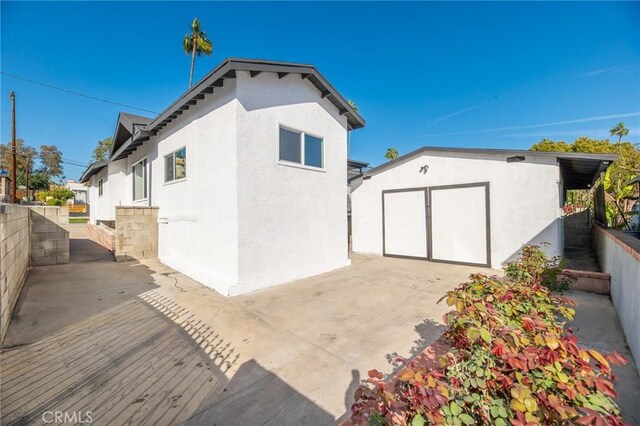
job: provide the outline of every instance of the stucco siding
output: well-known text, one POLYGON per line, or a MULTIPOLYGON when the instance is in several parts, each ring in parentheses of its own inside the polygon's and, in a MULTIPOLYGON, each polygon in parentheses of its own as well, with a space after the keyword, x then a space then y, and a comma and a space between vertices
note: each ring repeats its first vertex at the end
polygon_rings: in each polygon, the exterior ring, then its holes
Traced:
POLYGON ((319 96, 317 89, 298 75, 292 74, 280 79, 276 74, 264 73, 250 79, 249 73, 239 72, 237 97, 240 103, 237 122, 238 150, 238 222, 239 278, 237 287, 231 289, 230 294, 237 294, 318 274, 348 265, 347 228, 346 204, 347 200, 346 171, 347 146, 346 118, 339 115, 337 109, 319 96), (324 143, 324 171, 312 170, 278 163, 279 125, 323 137, 324 143))
POLYGON ((489 182, 491 230, 491 262, 493 267, 500 267, 505 262, 514 258, 522 244, 546 242, 552 244, 545 249, 549 255, 562 254, 563 249, 561 209, 560 204, 559 171, 555 159, 529 157, 525 161, 508 163, 503 154, 450 154, 434 153, 416 158, 373 176, 369 179, 355 182, 352 188, 352 251, 382 255, 382 207, 381 190, 406 188, 489 182), (422 166, 428 166, 426 173, 421 172, 422 166))
POLYGON ((144 144, 145 150, 140 149, 129 156, 130 166, 145 156, 151 165, 150 174, 151 187, 149 204, 159 207, 159 257, 162 262, 225 294, 238 281, 237 204, 236 165, 236 112, 239 104, 235 98, 235 82, 228 80, 223 88, 216 88, 216 94, 208 101, 192 107, 177 119, 174 124, 144 144), (164 183, 164 156, 186 146, 186 180, 164 183))

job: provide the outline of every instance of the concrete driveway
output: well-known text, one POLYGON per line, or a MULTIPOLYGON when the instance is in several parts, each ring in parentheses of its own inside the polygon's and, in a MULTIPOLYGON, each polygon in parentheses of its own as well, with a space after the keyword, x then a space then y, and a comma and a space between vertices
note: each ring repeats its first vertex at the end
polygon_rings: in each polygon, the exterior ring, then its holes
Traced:
POLYGON ((391 373, 395 356, 409 357, 431 343, 442 332, 441 317, 449 308, 437 300, 478 268, 406 260, 354 255, 349 268, 235 298, 226 298, 156 261, 133 264, 114 263, 103 248, 91 240, 83 225, 71 226, 71 264, 36 268, 31 270, 2 351, 2 423, 43 423, 58 412, 80 419, 90 414, 93 424, 215 424, 219 425, 286 424, 332 424, 350 408, 354 388, 372 367, 391 373))

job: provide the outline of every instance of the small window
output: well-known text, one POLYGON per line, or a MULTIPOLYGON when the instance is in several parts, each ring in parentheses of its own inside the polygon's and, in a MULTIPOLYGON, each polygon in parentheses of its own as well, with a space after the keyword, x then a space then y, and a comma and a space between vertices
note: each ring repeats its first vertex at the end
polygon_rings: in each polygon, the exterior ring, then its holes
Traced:
POLYGON ((98 180, 98 196, 102 196, 103 194, 103 180, 102 178, 98 180))
POLYGON ((169 182, 186 178, 186 148, 182 148, 164 157, 165 165, 165 182, 169 182))
POLYGON ((146 166, 147 162, 145 158, 132 167, 133 183, 133 201, 135 201, 147 198, 147 175, 146 166))
POLYGON ((279 139, 279 160, 317 168, 324 168, 324 154, 323 139, 303 132, 299 132, 283 128, 280 128, 279 139))
POLYGON ((321 168, 323 168, 323 141, 322 139, 305 134, 304 139, 305 165, 321 168))

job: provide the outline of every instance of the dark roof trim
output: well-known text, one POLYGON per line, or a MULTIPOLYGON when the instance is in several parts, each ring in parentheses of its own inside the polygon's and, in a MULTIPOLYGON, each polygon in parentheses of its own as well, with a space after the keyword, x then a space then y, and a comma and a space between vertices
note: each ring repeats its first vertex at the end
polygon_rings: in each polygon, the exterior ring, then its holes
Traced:
POLYGON ((136 140, 142 142, 147 139, 139 139, 153 135, 166 126, 180 114, 190 106, 205 98, 205 94, 213 93, 215 87, 222 87, 225 79, 236 78, 236 71, 248 71, 252 78, 263 72, 270 72, 277 73, 280 79, 289 74, 299 74, 301 79, 310 81, 318 90, 322 98, 326 98, 338 109, 339 114, 347 117, 349 128, 354 130, 365 126, 365 121, 359 114, 319 72, 312 65, 296 63, 234 58, 229 58, 221 63, 156 117, 152 120, 145 117, 134 116, 148 120, 142 131, 146 132, 141 136, 137 132, 129 140, 119 147, 114 147, 117 151, 110 153, 113 160, 124 158, 142 143, 136 144, 136 140))
POLYGON ((112 148, 110 153, 110 157, 121 147, 134 132, 136 127, 142 127, 147 125, 152 122, 152 118, 142 116, 124 112, 119 112, 114 134, 112 138, 113 142, 112 148), (120 138, 122 132, 126 133, 120 138), (125 138, 123 142, 121 141, 125 138))
POLYGON ((88 181, 92 176, 100 172, 103 168, 107 166, 110 160, 103 160, 101 161, 92 163, 88 167, 83 173, 80 179, 80 183, 84 183, 88 181))
POLYGON ((520 150, 490 149, 482 148, 439 147, 434 147, 428 146, 421 148, 371 169, 364 174, 365 178, 378 174, 416 158, 430 153, 471 154, 480 154, 514 156, 518 156, 543 157, 561 159, 574 159, 597 160, 605 162, 613 162, 619 157, 614 154, 595 154, 577 153, 555 152, 520 150))
POLYGON ((197 100, 199 95, 206 91, 210 91, 209 87, 222 86, 224 78, 235 78, 237 71, 248 71, 253 77, 262 72, 271 72, 283 77, 287 74, 299 74, 301 78, 309 80, 322 93, 328 93, 329 99, 336 108, 347 117, 350 128, 355 129, 364 127, 366 121, 348 103, 330 83, 319 73, 313 65, 296 63, 234 58, 228 58, 215 68, 161 113, 147 126, 146 130, 153 130, 177 110, 192 101, 197 100))
POLYGON ((369 163, 360 161, 358 160, 348 159, 347 162, 348 166, 351 167, 368 167, 369 165, 369 163))

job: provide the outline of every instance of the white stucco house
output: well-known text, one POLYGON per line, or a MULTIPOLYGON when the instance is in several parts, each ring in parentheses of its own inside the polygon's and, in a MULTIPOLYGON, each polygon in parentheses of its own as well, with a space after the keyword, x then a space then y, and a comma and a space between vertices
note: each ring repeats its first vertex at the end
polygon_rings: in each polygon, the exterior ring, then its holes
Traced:
POLYGON ((424 147, 366 172, 351 184, 352 249, 357 252, 451 263, 478 265, 497 268, 516 257, 523 243, 550 243, 545 248, 549 256, 563 255, 563 214, 564 194, 567 189, 588 189, 605 169, 616 159, 617 155, 540 152, 510 150, 424 147))
POLYGON ((235 295, 318 274, 349 265, 347 241, 347 136, 349 131, 363 127, 365 121, 312 65, 259 60, 227 59, 154 119, 122 113, 118 119, 111 156, 108 160, 90 165, 80 180, 89 183, 90 222, 94 223, 115 221, 115 205, 158 206, 158 256, 161 261, 225 295, 235 295))

